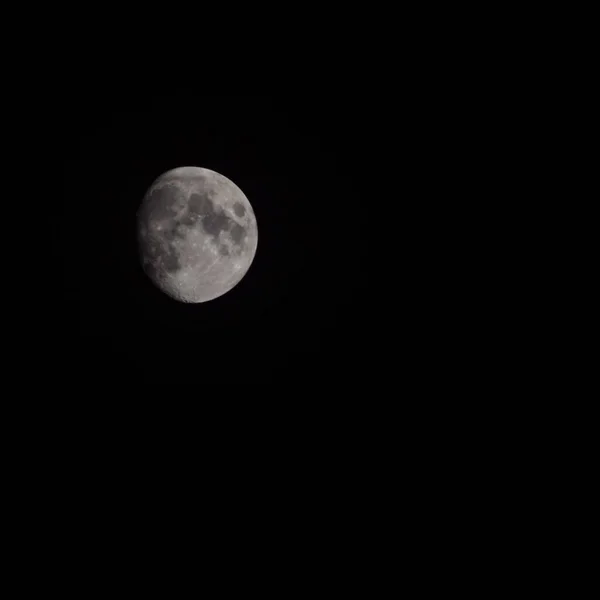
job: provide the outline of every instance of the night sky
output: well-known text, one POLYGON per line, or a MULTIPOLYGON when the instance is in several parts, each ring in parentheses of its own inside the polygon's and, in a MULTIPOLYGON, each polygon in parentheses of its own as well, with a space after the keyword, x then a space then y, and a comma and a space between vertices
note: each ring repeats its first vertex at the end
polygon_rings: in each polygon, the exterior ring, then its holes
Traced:
POLYGON ((369 300, 376 291, 367 271, 370 247, 384 221, 366 194, 375 175, 370 172, 356 109, 336 99, 248 96, 207 96, 184 92, 142 98, 110 98, 84 103, 69 116, 64 167, 65 201, 61 229, 64 246, 65 306, 68 325, 68 359, 83 376, 124 377, 147 383, 236 383, 310 380, 314 378, 347 376, 348 369, 365 368, 369 353, 366 336, 371 330, 369 300), (172 168, 185 165, 202 166, 226 175, 243 190, 255 210, 259 235, 258 249, 249 272, 232 291, 208 303, 185 305, 172 300, 152 285, 139 265, 135 235, 136 211, 147 189, 156 177, 172 168))

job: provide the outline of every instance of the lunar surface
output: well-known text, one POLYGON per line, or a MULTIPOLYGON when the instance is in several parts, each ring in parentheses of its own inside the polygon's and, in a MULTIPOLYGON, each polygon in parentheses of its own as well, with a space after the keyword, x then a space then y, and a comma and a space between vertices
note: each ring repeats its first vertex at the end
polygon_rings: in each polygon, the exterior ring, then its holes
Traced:
POLYGON ((182 167, 163 173, 149 188, 142 202, 137 215, 139 249, 144 270, 155 285, 174 299, 190 303, 206 302, 227 293, 244 277, 254 259, 258 237, 256 220, 252 207, 243 192, 228 178, 212 170, 196 167, 182 167))

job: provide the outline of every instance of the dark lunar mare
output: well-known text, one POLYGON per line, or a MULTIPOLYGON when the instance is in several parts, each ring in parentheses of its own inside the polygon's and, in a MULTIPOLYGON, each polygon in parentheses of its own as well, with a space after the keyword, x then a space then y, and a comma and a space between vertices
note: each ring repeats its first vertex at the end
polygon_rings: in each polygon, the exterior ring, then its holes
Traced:
POLYGON ((163 237, 170 243, 174 241, 176 238, 181 239, 185 239, 185 231, 184 224, 180 221, 170 221, 162 232, 163 237))
POLYGON ((182 218, 181 223, 189 227, 193 227, 196 223, 198 218, 197 214, 189 210, 188 209, 182 218))
POLYGON ((245 237, 246 232, 245 228, 240 225, 235 223, 232 228, 230 233, 232 238, 237 246, 240 246, 245 237))
POLYGON ((214 211, 213 203, 208 194, 202 194, 194 193, 190 196, 188 204, 189 211, 198 215, 203 216, 210 214, 214 211))
POLYGON ((179 190, 175 184, 166 184, 152 191, 149 196, 144 208, 143 213, 144 221, 172 219, 177 214, 174 206, 179 194, 179 190))
POLYGON ((166 271, 170 273, 176 272, 181 268, 181 264, 177 253, 175 249, 170 245, 167 251, 163 254, 162 259, 163 265, 166 271))
POLYGON ((154 274, 157 273, 159 263, 168 273, 176 272, 182 267, 176 250, 171 243, 166 248, 161 244, 160 240, 154 237, 151 237, 143 242, 143 252, 145 256, 144 264, 146 269, 154 274))
POLYGON ((208 215, 202 219, 203 228, 206 233, 215 237, 216 238, 222 230, 226 230, 230 228, 232 223, 231 219, 223 212, 215 212, 215 213, 208 215))
POLYGON ((208 235, 218 238, 221 231, 230 231, 235 244, 239 246, 246 233, 244 228, 233 220, 221 209, 216 206, 210 197, 210 193, 204 194, 193 193, 190 197, 188 214, 186 218, 191 218, 191 215, 197 214, 200 218, 204 232, 208 235))

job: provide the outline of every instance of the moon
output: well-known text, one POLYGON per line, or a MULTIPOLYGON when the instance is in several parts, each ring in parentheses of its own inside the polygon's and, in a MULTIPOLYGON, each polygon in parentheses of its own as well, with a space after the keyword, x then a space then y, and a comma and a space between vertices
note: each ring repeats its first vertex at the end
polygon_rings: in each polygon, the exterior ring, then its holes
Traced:
POLYGON ((256 218, 250 202, 240 188, 225 176, 209 169, 197 167, 182 167, 168 171, 157 178, 146 192, 137 214, 137 227, 138 245, 143 269, 154 284, 173 299, 187 303, 203 303, 222 296, 240 282, 252 264, 257 249, 258 235, 256 218))

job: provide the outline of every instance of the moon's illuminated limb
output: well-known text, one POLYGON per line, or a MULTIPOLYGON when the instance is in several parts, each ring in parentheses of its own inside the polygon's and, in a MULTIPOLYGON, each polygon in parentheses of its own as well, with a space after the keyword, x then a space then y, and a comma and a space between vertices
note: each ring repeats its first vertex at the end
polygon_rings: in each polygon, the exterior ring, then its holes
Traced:
POLYGON ((246 274, 255 256, 258 239, 256 220, 252 206, 240 188, 227 178, 217 172, 197 167, 183 167, 163 173, 152 185, 146 194, 138 212, 138 235, 143 266, 147 274, 158 287, 172 297, 185 302, 204 302, 221 296, 234 287, 246 274))

